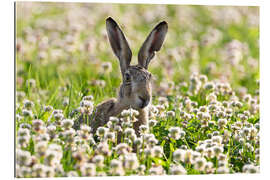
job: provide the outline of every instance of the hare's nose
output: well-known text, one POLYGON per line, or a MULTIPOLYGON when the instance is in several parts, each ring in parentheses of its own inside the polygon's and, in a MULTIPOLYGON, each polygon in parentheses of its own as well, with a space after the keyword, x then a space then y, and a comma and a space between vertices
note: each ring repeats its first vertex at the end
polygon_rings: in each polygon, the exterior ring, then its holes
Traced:
POLYGON ((141 107, 142 108, 146 107, 149 103, 149 98, 144 98, 139 96, 139 98, 142 102, 141 107))

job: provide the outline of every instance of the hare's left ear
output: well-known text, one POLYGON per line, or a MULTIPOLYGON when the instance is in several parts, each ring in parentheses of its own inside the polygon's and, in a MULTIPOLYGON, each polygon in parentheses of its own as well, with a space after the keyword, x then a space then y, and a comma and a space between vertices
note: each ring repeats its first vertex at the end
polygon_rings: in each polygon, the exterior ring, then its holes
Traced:
POLYGON ((120 66, 122 75, 123 77, 126 70, 129 66, 131 61, 132 55, 132 53, 129 46, 127 41, 123 33, 120 28, 114 20, 110 17, 106 19, 106 27, 109 40, 110 44, 115 55, 116 55, 120 62, 120 66))
POLYGON ((140 49, 138 55, 138 61, 139 65, 147 69, 149 64, 151 60, 155 55, 155 52, 160 50, 161 47, 164 41, 166 34, 168 30, 168 26, 167 22, 163 21, 164 22, 160 22, 151 32, 148 36, 147 38, 140 49))

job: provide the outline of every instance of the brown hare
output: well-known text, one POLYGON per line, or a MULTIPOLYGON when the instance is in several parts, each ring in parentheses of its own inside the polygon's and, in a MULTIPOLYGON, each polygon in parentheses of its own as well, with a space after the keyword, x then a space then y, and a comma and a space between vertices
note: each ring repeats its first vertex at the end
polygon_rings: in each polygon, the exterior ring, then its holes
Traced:
POLYGON ((123 33, 115 21, 110 17, 106 19, 106 27, 109 40, 111 46, 114 53, 118 59, 120 63, 121 72, 122 76, 122 83, 119 90, 118 98, 112 98, 105 101, 99 104, 96 109, 93 113, 90 123, 91 128, 93 133, 95 133, 98 127, 105 125, 109 120, 110 116, 116 116, 120 113, 125 109, 132 108, 138 110, 139 114, 138 121, 134 123, 134 129, 138 137, 139 133, 139 126, 143 124, 147 126, 148 124, 148 106, 151 101, 152 92, 151 85, 151 73, 147 71, 149 63, 154 56, 156 51, 159 51, 163 43, 168 29, 168 24, 164 21, 159 23, 150 33, 140 49, 138 55, 138 65, 130 65, 132 54, 131 50, 125 37, 123 33))

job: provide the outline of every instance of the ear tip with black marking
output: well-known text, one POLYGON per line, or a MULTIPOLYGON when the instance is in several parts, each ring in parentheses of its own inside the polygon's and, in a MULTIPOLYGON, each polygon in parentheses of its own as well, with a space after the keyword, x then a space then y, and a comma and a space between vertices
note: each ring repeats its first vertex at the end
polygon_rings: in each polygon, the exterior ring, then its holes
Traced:
POLYGON ((156 27, 156 29, 164 29, 164 27, 167 31, 168 27, 168 23, 165 21, 163 21, 159 23, 156 27))
POLYGON ((116 23, 113 18, 109 16, 106 20, 106 23, 111 23, 115 25, 116 23))

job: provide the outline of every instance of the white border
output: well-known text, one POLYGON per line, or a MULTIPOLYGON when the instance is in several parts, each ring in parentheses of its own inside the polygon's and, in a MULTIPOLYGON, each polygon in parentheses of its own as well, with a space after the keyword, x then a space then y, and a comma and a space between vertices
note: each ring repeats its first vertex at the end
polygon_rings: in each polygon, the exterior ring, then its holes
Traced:
MULTIPOLYGON (((207 179, 207 180, 220 178, 223 179, 240 179, 238 178, 252 179, 256 178, 263 179, 267 177, 270 171, 268 163, 270 159, 269 148, 269 137, 270 120, 268 111, 270 106, 270 91, 269 84, 270 74, 269 65, 270 59, 269 55, 270 47, 269 43, 270 41, 269 37, 270 29, 269 23, 270 11, 268 0, 260 1, 262 0, 161 0, 148 0, 146 3, 145 0, 129 0, 129 3, 152 4, 181 4, 204 5, 217 5, 250 6, 260 6, 260 57, 261 87, 260 91, 261 93, 261 168, 261 174, 251 175, 240 174, 228 175, 200 175, 176 176, 154 176, 138 177, 134 176, 128 177, 117 177, 75 178, 67 178, 71 179, 134 179, 138 178, 143 179, 160 179, 164 178, 177 179, 181 178, 194 179, 207 179)), ((6 179, 14 179, 14 141, 14 129, 13 131, 14 124, 13 119, 14 103, 14 56, 13 52, 14 46, 14 1, 10 0, 1 1, 1 9, 0 13, 1 23, 1 44, 0 48, 1 52, 0 68, 1 76, 1 107, 1 117, 0 115, 1 123, 1 147, 0 149, 1 153, 0 166, 1 178, 6 179)), ((95 0, 89 1, 81 0, 77 1, 73 0, 63 0, 60 2, 89 2, 104 3, 108 2, 113 3, 127 3, 125 0, 95 0)), ((52 179, 68 179, 66 178, 49 178, 52 179)), ((53 2, 50 0, 42 0, 40 1, 53 2)), ((30 178, 39 180, 45 178, 30 178)))
MULTIPOLYGON (((264 2, 261 0, 147 0, 149 1, 143 0, 97 0, 77 0, 79 1, 73 0, 63 0, 59 2, 77 2, 77 3, 81 2, 85 2, 104 3, 116 3, 143 4, 174 4, 199 5, 219 5, 246 6, 258 6, 258 4, 262 4, 264 2)), ((55 2, 55 0, 33 0, 31 1, 48 2, 55 2)), ((24 1, 28 1, 30 0, 26 0, 24 1)))

